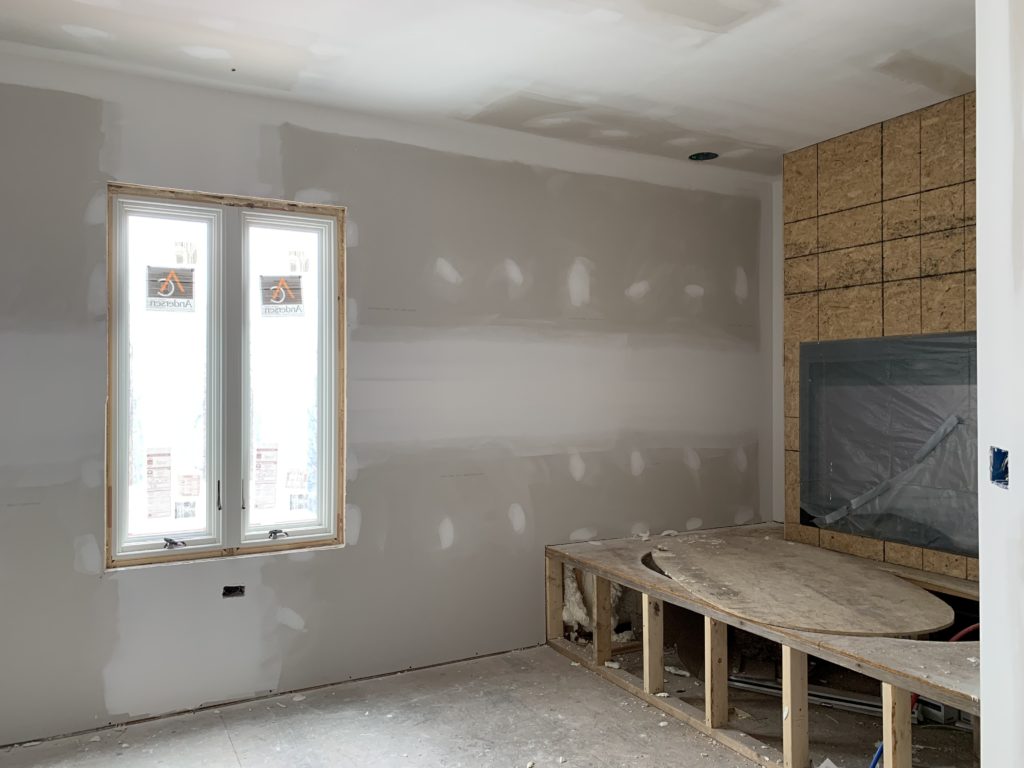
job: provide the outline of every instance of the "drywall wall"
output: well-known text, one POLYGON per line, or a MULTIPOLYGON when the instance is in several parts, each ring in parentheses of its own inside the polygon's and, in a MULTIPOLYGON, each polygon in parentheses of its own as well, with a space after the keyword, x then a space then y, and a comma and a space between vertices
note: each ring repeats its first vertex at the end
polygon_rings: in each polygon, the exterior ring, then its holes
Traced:
POLYGON ((1024 451, 1024 360, 1020 353, 1020 331, 1024 326, 1024 137, 1024 11, 1018 0, 977 0, 978 98, 978 215, 977 219, 979 523, 981 577, 982 663, 982 756, 984 765, 1000 765, 1024 753, 1024 731, 1019 727, 1024 715, 1024 662, 1019 649, 1023 631, 1021 554, 1024 549, 1024 485, 1019 472, 1024 451), (990 483, 989 446, 1010 450, 1010 483, 1006 489, 990 483))
MULTIPOLYGON (((0 745, 223 701, 408 668, 542 642, 544 543, 756 522, 771 517, 770 269, 771 181, 725 172, 703 191, 458 154, 344 133, 327 111, 126 76, 70 70, 0 57, 4 119, 0 124, 0 253, 9 294, 0 305, 0 612, 2 616, 0 745), (101 573, 105 372, 104 185, 107 179, 234 193, 336 202, 349 206, 349 359, 346 548, 101 573), (224 584, 246 584, 245 599, 222 600, 224 584)), ((630 165, 626 156, 592 154, 596 171, 630 165)))

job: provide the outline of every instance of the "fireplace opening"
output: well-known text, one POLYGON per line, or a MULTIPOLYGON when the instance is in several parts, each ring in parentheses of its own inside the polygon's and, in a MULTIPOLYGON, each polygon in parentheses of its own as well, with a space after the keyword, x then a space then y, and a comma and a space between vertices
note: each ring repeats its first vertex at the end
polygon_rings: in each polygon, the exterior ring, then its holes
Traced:
POLYGON ((976 335, 972 333, 802 343, 800 350, 800 487, 801 523, 832 530, 976 557, 978 548, 977 479, 976 335))

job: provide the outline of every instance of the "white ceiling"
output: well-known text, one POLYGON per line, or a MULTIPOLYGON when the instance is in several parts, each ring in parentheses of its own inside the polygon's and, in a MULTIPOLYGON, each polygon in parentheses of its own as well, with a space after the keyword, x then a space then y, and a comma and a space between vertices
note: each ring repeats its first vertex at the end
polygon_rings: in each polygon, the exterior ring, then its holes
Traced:
POLYGON ((679 159, 699 150, 719 151, 721 165, 768 173, 778 170, 780 153, 968 91, 974 80, 974 2, 968 0, 288 0, 1 0, 0 39, 56 51, 89 54, 122 68, 203 80, 220 87, 256 89, 360 111, 417 119, 451 118, 679 159))

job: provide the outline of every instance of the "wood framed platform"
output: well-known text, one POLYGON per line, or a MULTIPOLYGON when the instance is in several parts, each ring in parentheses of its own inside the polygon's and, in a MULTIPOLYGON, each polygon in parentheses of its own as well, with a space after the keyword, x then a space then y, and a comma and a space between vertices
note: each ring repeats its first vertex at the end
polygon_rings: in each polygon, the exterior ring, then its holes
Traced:
POLYGON ((781 525, 762 525, 641 539, 633 538, 546 547, 547 631, 549 645, 597 674, 712 737, 758 765, 806 768, 809 764, 807 682, 807 656, 812 655, 881 681, 886 768, 910 768, 910 694, 917 693, 976 715, 980 712, 979 642, 953 644, 883 636, 888 635, 923 635, 950 625, 953 611, 932 595, 884 570, 881 564, 782 540, 781 525), (783 653, 783 754, 728 726, 727 626, 734 626, 781 644, 783 653), (660 696, 664 671, 662 619, 665 602, 697 612, 705 617, 705 712, 681 701, 660 696), (610 587, 613 583, 638 591, 642 596, 644 678, 604 665, 611 657, 610 587), (562 613, 564 564, 596 576, 595 642, 587 651, 565 640, 562 613), (807 557, 824 558, 841 579, 817 579, 812 589, 814 601, 801 609, 821 613, 808 622, 798 606, 783 609, 777 594, 792 595, 792 580, 808 579, 807 570, 787 567, 807 557), (766 613, 754 600, 756 592, 763 592, 776 614, 766 613), (849 615, 847 602, 864 615, 849 615), (759 557, 757 542, 763 543, 764 556, 759 557), (755 579, 734 572, 741 567, 755 579), (809 624, 827 631, 806 631, 809 624))

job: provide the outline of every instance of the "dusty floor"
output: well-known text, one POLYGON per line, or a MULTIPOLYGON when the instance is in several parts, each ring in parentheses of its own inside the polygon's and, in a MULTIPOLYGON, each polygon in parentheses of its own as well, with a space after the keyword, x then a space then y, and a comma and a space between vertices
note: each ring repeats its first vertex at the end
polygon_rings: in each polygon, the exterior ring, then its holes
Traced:
MULTIPOLYGON (((809 709, 811 766, 818 766, 829 758, 837 768, 867 768, 883 731, 880 718, 812 704, 809 709)), ((974 755, 972 733, 954 726, 914 725, 912 730, 913 766, 932 768, 976 768, 978 762, 974 755)), ((730 707, 730 726, 747 733, 778 750, 782 749, 781 698, 731 688, 729 693, 730 707)), ((666 692, 700 709, 704 707, 704 691, 700 681, 670 673, 665 676, 666 692)), ((642 675, 642 653, 632 652, 614 656, 624 668, 636 675, 642 675)), ((812 668, 812 683, 830 683, 842 689, 847 689, 838 679, 846 671, 831 667, 830 680, 820 680, 816 668, 812 668)), ((665 664, 677 670, 681 665, 673 648, 665 648, 665 664)), ((876 696, 880 694, 875 682, 872 690, 876 696)))
POLYGON ((706 768, 748 768, 753 764, 580 668, 548 648, 543 647, 360 682, 346 683, 297 696, 289 695, 22 747, 0 749, 0 768, 86 768, 170 766, 188 768, 269 768, 445 766, 525 768, 533 761, 537 767, 684 766, 706 768))

